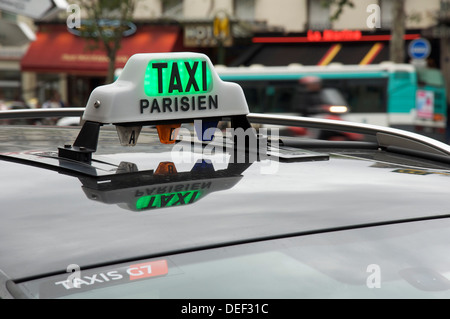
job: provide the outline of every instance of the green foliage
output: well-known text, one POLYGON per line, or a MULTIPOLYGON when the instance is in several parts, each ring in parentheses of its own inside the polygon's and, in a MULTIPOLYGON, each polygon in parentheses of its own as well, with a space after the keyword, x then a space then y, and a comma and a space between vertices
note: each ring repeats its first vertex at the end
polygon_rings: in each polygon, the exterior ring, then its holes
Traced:
POLYGON ((319 0, 321 1, 321 5, 328 8, 335 4, 336 8, 336 11, 330 16, 330 20, 333 21, 337 20, 340 16, 345 6, 347 6, 351 8, 355 7, 354 6, 353 0, 319 0))
POLYGON ((108 45, 114 43, 117 39, 121 39, 123 33, 127 28, 126 24, 132 20, 132 16, 135 6, 135 0, 97 0, 93 1, 89 0, 81 0, 80 2, 83 9, 86 11, 87 15, 86 19, 88 23, 83 25, 82 36, 95 41, 102 41, 103 43, 108 45))
POLYGON ((128 27, 128 23, 132 21, 133 14, 137 0, 79 0, 79 4, 86 13, 86 22, 82 25, 81 36, 87 39, 87 43, 88 49, 95 49, 100 47, 104 49, 110 61, 108 70, 107 83, 112 82, 114 75, 114 69, 116 53, 120 48, 120 44, 124 32, 128 27))

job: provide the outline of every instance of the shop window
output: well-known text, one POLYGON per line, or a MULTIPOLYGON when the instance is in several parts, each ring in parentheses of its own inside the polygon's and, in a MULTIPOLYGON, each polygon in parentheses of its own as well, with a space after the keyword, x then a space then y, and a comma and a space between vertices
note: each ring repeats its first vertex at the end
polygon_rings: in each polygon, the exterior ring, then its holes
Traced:
POLYGON ((21 83, 20 72, 18 71, 4 70, 0 70, 0 100, 19 100, 21 95, 21 83))

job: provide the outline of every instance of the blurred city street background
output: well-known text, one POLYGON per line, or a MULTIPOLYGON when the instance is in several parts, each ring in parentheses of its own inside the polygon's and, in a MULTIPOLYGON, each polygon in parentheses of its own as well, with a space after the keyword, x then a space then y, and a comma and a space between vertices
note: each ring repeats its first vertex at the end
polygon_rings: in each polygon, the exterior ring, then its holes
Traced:
MULTIPOLYGON (((93 88, 116 80, 129 57, 137 53, 200 51, 209 56, 223 80, 237 82, 243 87, 251 112, 295 114, 305 116, 320 116, 401 128, 417 132, 448 142, 448 94, 450 79, 450 0, 344 0, 132 0, 95 1, 75 0, 0 0, 0 110, 57 107, 84 107, 93 88)), ((52 120, 17 121, 17 124, 48 124, 71 125, 77 122, 52 120)), ((2 123, 16 123, 11 120, 2 123)))

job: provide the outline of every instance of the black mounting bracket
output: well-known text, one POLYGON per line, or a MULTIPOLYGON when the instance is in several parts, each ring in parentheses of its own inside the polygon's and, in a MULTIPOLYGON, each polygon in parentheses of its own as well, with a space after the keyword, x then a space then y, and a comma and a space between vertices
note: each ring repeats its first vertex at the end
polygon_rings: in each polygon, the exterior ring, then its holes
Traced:
POLYGON ((64 158, 86 163, 90 164, 92 159, 92 153, 96 151, 98 142, 100 128, 102 124, 96 122, 86 121, 83 125, 73 145, 67 145, 58 148, 58 156, 64 158))

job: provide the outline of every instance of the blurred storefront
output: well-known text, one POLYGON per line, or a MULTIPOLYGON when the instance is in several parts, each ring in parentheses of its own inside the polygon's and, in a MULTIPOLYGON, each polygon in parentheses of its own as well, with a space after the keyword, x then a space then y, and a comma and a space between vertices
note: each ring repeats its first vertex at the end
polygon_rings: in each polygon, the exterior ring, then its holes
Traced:
MULTIPOLYGON (((389 60, 389 44, 391 36, 389 30, 375 30, 371 31, 357 30, 310 30, 300 33, 285 33, 275 28, 270 28, 264 23, 247 23, 237 20, 217 17, 212 19, 185 20, 179 23, 165 25, 160 23, 149 24, 145 23, 137 24, 133 34, 122 39, 121 47, 117 55, 116 68, 122 68, 130 56, 136 53, 190 51, 206 53, 214 64, 224 64, 230 66, 246 66, 258 64, 269 66, 294 64, 311 65, 326 65, 334 63, 349 64, 376 64, 389 60)), ((63 23, 38 23, 37 39, 31 43, 20 63, 23 91, 26 99, 35 97, 42 102, 53 91, 58 90, 66 104, 72 106, 84 106, 92 89, 103 84, 107 73, 108 59, 102 50, 88 50, 86 40, 68 31, 67 26, 63 23)), ((429 39, 432 47, 428 65, 439 68, 441 63, 440 41, 436 39, 429 39)), ((405 51, 412 40, 423 37, 425 30, 415 29, 407 29, 405 36, 405 51)), ((410 62, 406 51, 405 62, 410 62)))
MULTIPOLYGON (((102 49, 89 50, 87 41, 83 38, 68 31, 66 24, 56 23, 44 23, 38 25, 37 40, 31 43, 20 63, 20 67, 25 79, 24 84, 28 99, 32 95, 42 102, 54 91, 59 91, 67 106, 84 106, 91 92, 95 87, 104 84, 108 67, 108 58, 102 49)), ((121 47, 116 56, 116 68, 122 68, 130 56, 137 53, 183 51, 182 29, 175 25, 148 25, 137 25, 134 33, 122 39, 121 47)))
MULTIPOLYGON (((332 63, 351 64, 374 64, 389 61, 389 44, 391 36, 389 31, 378 31, 374 32, 354 30, 330 30, 316 31, 310 30, 304 33, 286 34, 271 33, 267 34, 255 34, 251 39, 252 47, 233 62, 234 66, 258 64, 269 66, 296 64, 309 65, 327 65, 332 63)), ((405 63, 409 63, 406 51, 410 41, 422 37, 421 30, 408 30, 405 35, 405 63)), ((436 66, 439 62, 439 50, 433 50, 430 59, 436 66)), ((433 41, 433 45, 440 45, 433 41)))

